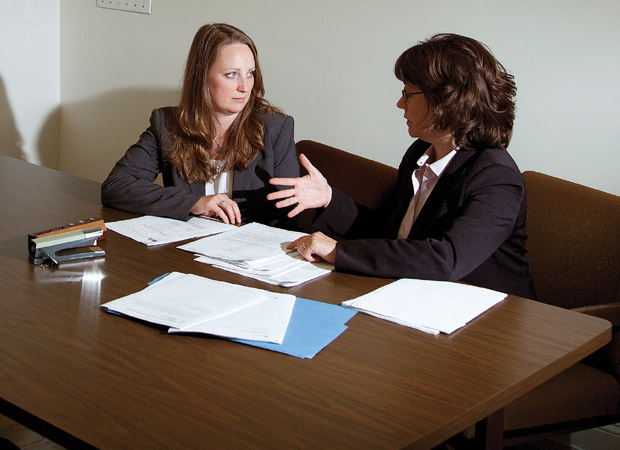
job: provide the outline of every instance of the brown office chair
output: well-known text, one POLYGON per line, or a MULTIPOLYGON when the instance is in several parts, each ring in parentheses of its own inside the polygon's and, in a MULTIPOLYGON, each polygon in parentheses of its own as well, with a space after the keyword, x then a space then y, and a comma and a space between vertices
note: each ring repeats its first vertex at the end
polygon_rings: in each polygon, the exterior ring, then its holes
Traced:
MULTIPOLYGON (((396 182, 397 169, 361 156, 355 155, 333 147, 309 140, 303 140, 296 143, 297 154, 304 154, 311 162, 325 177, 333 188, 340 190, 359 203, 371 208, 377 207, 396 182)), ((303 212, 299 219, 301 227, 308 227, 313 217, 312 211, 308 210, 303 212)), ((307 171, 301 166, 301 176, 305 175, 307 171)), ((305 230, 312 233, 311 226, 305 230)))
MULTIPOLYGON (((297 154, 305 154, 311 162, 326 178, 331 186, 345 193, 358 202, 371 208, 377 207, 396 182, 397 169, 370 159, 349 153, 342 150, 309 140, 303 140, 296 143, 297 154)), ((302 168, 302 176, 306 171, 302 168)))
POLYGON ((539 301, 605 318, 614 326, 611 343, 590 357, 572 367, 506 407, 504 445, 509 445, 546 436, 620 422, 620 197, 537 172, 524 172, 528 202, 527 213, 527 247, 531 273, 539 301))

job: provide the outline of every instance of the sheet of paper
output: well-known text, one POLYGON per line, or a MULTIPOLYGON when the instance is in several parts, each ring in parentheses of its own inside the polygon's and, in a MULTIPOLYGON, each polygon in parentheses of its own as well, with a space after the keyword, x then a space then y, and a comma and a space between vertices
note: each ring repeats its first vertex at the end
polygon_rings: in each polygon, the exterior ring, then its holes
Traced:
POLYGON ((256 223, 250 223, 227 233, 208 237, 177 247, 186 251, 190 251, 198 255, 195 261, 211 264, 215 267, 272 284, 287 287, 292 287, 327 274, 333 270, 333 265, 325 263, 311 263, 302 258, 296 250, 287 250, 286 246, 292 241, 306 234, 298 232, 280 229, 256 223))
POLYGON ((261 263, 269 259, 278 257, 292 251, 286 249, 288 243, 306 234, 302 233, 281 229, 257 223, 250 223, 226 233, 204 238, 178 247, 183 250, 229 262, 243 263, 249 266, 256 263, 261 263))
POLYGON ((269 298, 264 291, 212 280, 190 274, 173 273, 162 280, 149 286, 138 292, 101 305, 106 309, 132 317, 158 324, 181 329, 200 322, 211 320, 230 314, 257 303, 264 301, 269 298))
MULTIPOLYGON (((249 272, 265 276, 269 276, 281 274, 304 265, 307 261, 297 252, 290 252, 255 263, 245 269, 249 272)), ((234 264, 226 263, 220 260, 211 259, 215 263, 224 264, 230 264, 231 266, 234 264)), ((242 266, 240 264, 234 267, 242 266)))
POLYGON ((338 306, 310 300, 297 298, 286 335, 281 345, 263 342, 240 340, 235 341, 245 344, 302 358, 313 358, 328 345, 347 329, 346 323, 355 315, 356 311, 338 306))
POLYGON ((239 266, 203 256, 199 256, 195 260, 202 263, 211 264, 217 268, 252 278, 267 283, 284 287, 292 287, 325 275, 333 271, 334 265, 327 263, 311 263, 304 259, 296 252, 293 254, 287 254, 288 260, 280 259, 269 264, 267 268, 260 269, 248 268, 244 268, 239 266))
POLYGON ((436 334, 440 332, 449 334, 461 327, 494 305, 506 298, 506 294, 491 290, 464 284, 438 281, 407 279, 400 279, 372 292, 351 300, 342 303, 342 305, 388 320, 407 326, 436 334))
POLYGON ((185 327, 181 330, 174 328, 169 328, 169 333, 184 332, 197 332, 216 335, 222 337, 243 339, 281 344, 286 333, 295 303, 295 296, 286 294, 268 293, 270 294, 266 300, 225 316, 185 327))
POLYGON ((169 218, 150 216, 142 216, 142 217, 106 223, 107 228, 111 230, 149 246, 158 245, 211 235, 233 230, 239 227, 226 224, 218 220, 204 217, 192 217, 187 221, 183 221, 169 218))

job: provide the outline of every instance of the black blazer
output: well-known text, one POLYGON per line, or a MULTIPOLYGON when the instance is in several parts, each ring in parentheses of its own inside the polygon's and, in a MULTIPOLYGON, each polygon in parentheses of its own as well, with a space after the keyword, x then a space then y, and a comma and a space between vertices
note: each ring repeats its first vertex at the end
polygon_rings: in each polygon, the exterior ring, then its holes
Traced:
MULTIPOLYGON (((141 135, 138 142, 130 147, 112 170, 102 186, 101 199, 103 205, 142 215, 152 215, 169 217, 184 220, 189 220, 191 209, 206 192, 204 183, 189 183, 181 177, 168 160, 163 149, 168 135, 169 123, 173 119, 174 107, 154 109, 150 118, 150 126, 141 135), (153 183, 161 172, 164 186, 153 183)), ((277 188, 267 183, 271 177, 299 177, 299 166, 294 141, 294 123, 292 117, 276 113, 274 115, 260 114, 264 124, 264 148, 244 171, 233 171, 233 199, 239 204, 243 222, 255 221, 275 225, 279 219, 290 225, 285 216, 288 210, 279 210, 264 197, 277 188)))
POLYGON ((525 247, 526 194, 523 178, 516 164, 506 150, 490 149, 474 151, 460 149, 446 168, 420 212, 407 239, 397 239, 398 230, 413 194, 411 177, 419 158, 431 145, 418 139, 406 152, 399 167, 397 183, 381 210, 372 211, 356 203, 346 195, 335 190, 330 205, 318 215, 313 224, 315 228, 334 236, 344 236, 347 240, 338 241, 335 265, 337 270, 390 278, 412 278, 463 282, 529 298, 536 298, 530 276, 525 247))

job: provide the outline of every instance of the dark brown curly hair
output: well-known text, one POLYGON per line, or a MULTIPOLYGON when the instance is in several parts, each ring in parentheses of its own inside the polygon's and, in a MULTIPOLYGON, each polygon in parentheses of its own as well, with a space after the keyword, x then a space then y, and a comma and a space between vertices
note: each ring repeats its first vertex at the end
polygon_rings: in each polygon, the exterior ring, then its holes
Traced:
POLYGON ((474 39, 454 34, 438 34, 425 41, 422 41, 405 51, 397 60, 395 66, 395 75, 401 81, 415 85, 423 92, 434 115, 434 127, 439 130, 450 130, 458 146, 474 150, 493 148, 507 149, 511 138, 515 113, 515 104, 516 86, 513 78, 495 58, 487 47, 474 39))
POLYGON ((258 61, 256 45, 242 30, 227 24, 217 23, 203 26, 197 31, 190 49, 186 64, 181 99, 173 123, 169 124, 170 133, 166 148, 169 159, 180 175, 189 182, 211 182, 220 170, 244 170, 263 148, 264 126, 259 116, 261 112, 273 113, 280 110, 272 106, 264 98, 264 88, 262 74, 258 61), (255 63, 254 84, 249 101, 231 126, 222 145, 224 149, 222 156, 224 167, 213 167, 210 161, 210 153, 216 133, 208 74, 222 47, 234 43, 241 43, 247 45, 253 53, 255 63))

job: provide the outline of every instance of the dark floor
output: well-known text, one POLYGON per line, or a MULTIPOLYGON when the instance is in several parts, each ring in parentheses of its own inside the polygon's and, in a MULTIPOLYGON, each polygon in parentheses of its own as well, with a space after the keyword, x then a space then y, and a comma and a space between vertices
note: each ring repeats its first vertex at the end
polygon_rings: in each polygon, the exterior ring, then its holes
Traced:
MULTIPOLYGON (((603 450, 620 449, 620 424, 599 428, 543 440, 525 445, 507 447, 506 450, 603 450)), ((0 438, 7 439, 21 450, 62 450, 62 447, 27 429, 0 414, 0 438)), ((0 439, 0 450, 5 450, 2 440, 0 439)))

